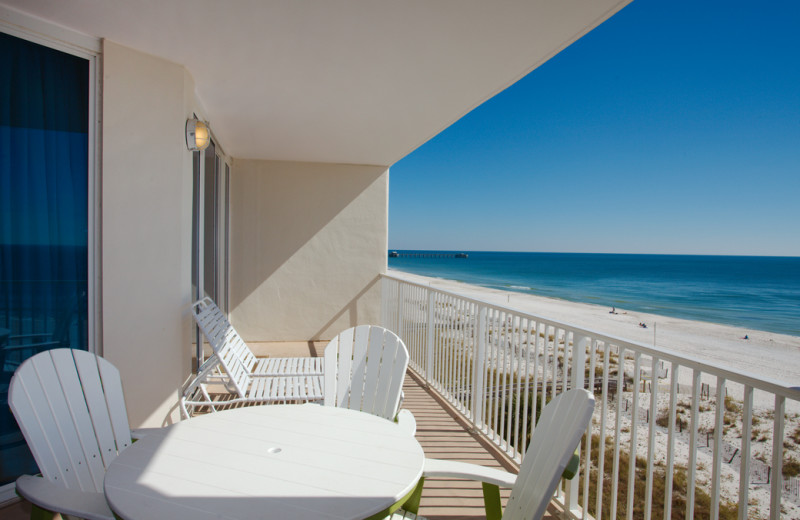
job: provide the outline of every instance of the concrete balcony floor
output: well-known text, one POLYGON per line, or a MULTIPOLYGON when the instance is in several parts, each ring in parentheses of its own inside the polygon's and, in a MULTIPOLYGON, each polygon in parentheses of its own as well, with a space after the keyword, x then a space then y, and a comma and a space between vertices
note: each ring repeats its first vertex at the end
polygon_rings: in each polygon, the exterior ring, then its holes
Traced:
MULTIPOLYGON (((404 386, 405 400, 402 406, 414 413, 417 423, 417 437, 427 457, 455 460, 515 471, 509 461, 487 441, 469 430, 469 425, 461 420, 439 396, 425 387, 413 372, 409 371, 404 386)), ((421 515, 431 520, 472 520, 485 518, 481 483, 451 479, 428 479, 425 483, 420 510, 421 515)), ((310 342, 306 344, 282 344, 280 349, 269 349, 269 354, 276 357, 287 356, 321 355, 324 344, 310 342)), ((18 501, 0 509, 0 518, 7 520, 26 520, 30 518, 30 505, 24 501, 18 501)), ((545 518, 557 518, 560 511, 556 505, 551 503, 545 518)), ((508 490, 501 490, 503 505, 509 494, 508 490)), ((265 349, 254 346, 253 350, 258 354, 265 349)))

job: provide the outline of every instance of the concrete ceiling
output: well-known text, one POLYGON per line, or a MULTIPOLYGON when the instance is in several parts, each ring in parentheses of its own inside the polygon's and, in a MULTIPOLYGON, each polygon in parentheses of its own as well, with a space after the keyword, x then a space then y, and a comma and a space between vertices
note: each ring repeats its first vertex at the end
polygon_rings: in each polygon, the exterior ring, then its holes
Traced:
POLYGON ((1 0, 6 5, 78 31, 110 40, 184 65, 196 81, 196 93, 207 112, 211 126, 226 151, 232 157, 384 165, 393 164, 495 94, 503 90, 626 5, 630 0, 83 0, 1 0))

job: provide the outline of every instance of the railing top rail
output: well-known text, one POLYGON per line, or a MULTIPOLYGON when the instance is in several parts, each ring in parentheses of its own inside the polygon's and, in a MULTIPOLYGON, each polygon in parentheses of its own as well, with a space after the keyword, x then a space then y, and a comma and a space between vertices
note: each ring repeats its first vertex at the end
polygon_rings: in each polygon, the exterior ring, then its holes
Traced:
POLYGON ((385 273, 380 276, 388 279, 461 299, 468 302, 505 312, 559 329, 567 330, 581 336, 586 336, 628 350, 637 351, 647 355, 657 357, 661 360, 679 364, 683 367, 700 370, 711 375, 722 377, 729 381, 746 385, 758 390, 770 392, 791 399, 800 401, 800 386, 792 386, 784 382, 775 380, 767 380, 758 375, 722 366, 715 366, 697 358, 663 348, 629 340, 545 317, 527 313, 518 309, 463 295, 453 291, 437 288, 431 285, 415 282, 398 275, 385 273))

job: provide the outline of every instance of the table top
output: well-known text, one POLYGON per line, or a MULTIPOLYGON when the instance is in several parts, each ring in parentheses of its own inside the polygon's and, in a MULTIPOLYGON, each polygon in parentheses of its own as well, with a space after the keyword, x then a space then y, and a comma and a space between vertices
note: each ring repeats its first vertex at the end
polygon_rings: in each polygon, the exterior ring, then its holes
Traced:
POLYGON ((113 511, 126 520, 161 518, 182 519, 256 518, 269 519, 352 519, 369 517, 396 503, 414 488, 422 474, 424 454, 420 445, 408 432, 394 423, 372 415, 340 408, 305 404, 255 406, 213 413, 187 420, 144 437, 122 452, 109 466, 104 483, 106 497, 113 511))

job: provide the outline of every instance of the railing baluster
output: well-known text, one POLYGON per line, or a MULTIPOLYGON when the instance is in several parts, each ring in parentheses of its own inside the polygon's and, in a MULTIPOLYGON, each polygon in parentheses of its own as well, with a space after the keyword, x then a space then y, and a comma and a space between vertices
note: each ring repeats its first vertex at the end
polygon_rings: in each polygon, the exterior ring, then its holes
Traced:
MULTIPOLYGON (((589 504, 590 476, 592 433, 592 429, 590 424, 589 430, 585 438, 584 445, 583 469, 584 481, 582 508, 585 516, 588 512, 589 504)), ((589 370, 586 388, 594 395, 594 384, 596 365, 597 341, 587 337, 590 343, 589 360, 589 370)))
MULTIPOLYGON (((530 363, 531 353, 530 349, 531 347, 532 332, 534 324, 534 320, 528 318, 527 324, 525 368, 525 378, 524 401, 521 432, 522 442, 520 452, 521 459, 524 456, 527 449, 527 443, 528 414, 530 393, 531 361, 530 363)), ((532 422, 535 418, 535 396, 532 403, 533 413, 531 417, 532 422)), ((536 350, 534 346, 534 355, 536 350)), ((535 340, 535 335, 533 339, 535 340)))
POLYGON ((499 362, 500 340, 499 334, 500 326, 500 318, 502 311, 497 310, 494 314, 494 318, 492 324, 492 329, 493 333, 492 338, 492 357, 491 361, 493 369, 493 382, 492 403, 493 419, 491 425, 493 437, 496 441, 502 442, 498 435, 498 426, 500 419, 499 412, 500 390, 500 375, 499 362))
POLYGON ((427 314, 428 318, 425 329, 427 330, 426 347, 426 358, 425 369, 426 379, 429 381, 434 378, 433 374, 434 358, 435 326, 436 321, 435 314, 435 293, 432 291, 428 291, 427 300, 428 305, 427 314))
POLYGON ((616 419, 614 441, 614 448, 612 472, 611 509, 609 518, 617 519, 618 488, 620 453, 621 430, 622 418, 622 397, 625 381, 625 358, 627 354, 624 348, 618 346, 618 378, 616 408, 616 419))
MULTIPOLYGON (((540 352, 544 350, 545 354, 543 356, 546 361, 546 350, 545 346, 541 340, 539 329, 542 328, 542 334, 546 336, 546 325, 542 323, 537 323, 535 336, 534 340, 535 344, 535 363, 534 367, 533 394, 531 421, 531 436, 535 429, 535 420, 539 403, 544 403, 545 400, 544 393, 539 390, 539 373, 540 369, 539 360, 541 356, 540 352)), ((544 384, 542 384, 542 388, 544 388, 544 384)), ((542 381, 545 379, 542 376, 542 381)))
POLYGON ((701 380, 701 373, 698 369, 694 369, 693 374, 692 397, 692 404, 690 412, 690 439, 688 468, 687 489, 686 518, 690 520, 694 519, 695 490, 696 482, 697 450, 697 444, 699 413, 699 399, 701 380))
POLYGON ((610 355, 611 349, 608 342, 603 342, 603 354, 602 397, 602 404, 600 420, 601 422, 598 449, 598 469, 597 490, 595 518, 603 518, 602 513, 603 508, 602 505, 605 469, 605 445, 607 426, 607 419, 609 411, 608 400, 608 387, 610 368, 610 355))
POLYGON ((552 357, 550 367, 550 374, 548 375, 548 379, 550 386, 549 393, 551 399, 557 395, 558 375, 558 366, 559 362, 558 359, 560 355, 560 344, 559 337, 560 329, 554 327, 553 332, 553 339, 551 343, 552 353, 552 357))
POLYGON ((630 445, 630 455, 628 471, 627 496, 627 503, 626 516, 628 520, 632 520, 633 516, 633 502, 635 494, 635 481, 637 450, 637 437, 639 421, 639 387, 641 383, 641 353, 635 351, 634 357, 633 396, 631 412, 630 445))
MULTIPOLYGON (((496 426, 501 444, 504 449, 508 450, 509 446, 507 430, 506 428, 507 420, 510 416, 507 411, 508 378, 507 363, 509 356, 509 332, 508 321, 509 317, 506 313, 502 313, 502 325, 500 328, 501 332, 499 338, 501 351, 497 354, 503 359, 499 369, 501 379, 499 387, 501 389, 500 404, 499 408, 500 412, 500 423, 496 426)), ((497 359, 498 363, 500 363, 500 358, 497 359)))
POLYGON ((545 324, 544 326, 543 345, 543 363, 542 380, 541 384, 542 388, 541 396, 541 405, 543 406, 547 404, 548 382, 548 365, 551 356, 550 351, 549 331, 550 329, 549 325, 545 324))
POLYGON ((650 520, 652 514, 653 474, 653 470, 655 446, 655 439, 658 397, 658 375, 657 368, 659 364, 659 358, 654 355, 651 359, 651 389, 648 428, 648 453, 646 473, 645 520, 650 520))
POLYGON ((773 520, 779 520, 781 512, 782 479, 783 454, 783 444, 785 424, 785 397, 776 395, 775 400, 775 404, 773 429, 771 483, 770 518, 773 520))
POLYGON ((474 339, 469 333, 475 329, 470 325, 474 315, 471 303, 464 301, 462 305, 462 325, 461 337, 462 341, 461 354, 461 363, 459 391, 463 401, 463 406, 465 411, 471 411, 471 392, 467 393, 467 382, 471 380, 468 370, 468 367, 472 366, 470 360, 473 358, 470 356, 474 339))
POLYGON ((439 375, 440 386, 444 395, 447 391, 448 369, 448 356, 447 352, 448 338, 446 325, 447 323, 447 308, 449 300, 449 295, 442 295, 438 308, 438 312, 441 316, 438 321, 437 328, 438 362, 440 368, 439 375))
POLYGON ((474 363, 473 406, 474 425, 477 430, 483 430, 485 425, 484 414, 484 406, 485 400, 484 395, 486 390, 485 381, 486 372, 485 365, 485 361, 487 348, 486 343, 486 335, 487 309, 483 306, 479 306, 478 311, 477 336, 476 349, 476 362, 474 363))
POLYGON ((493 424, 494 434, 497 441, 502 446, 503 439, 499 435, 502 418, 500 414, 500 404, 502 396, 502 369, 500 365, 501 352, 502 348, 502 320, 504 316, 503 311, 498 310, 495 314, 493 330, 493 345, 494 347, 492 360, 494 372, 493 373, 494 377, 493 408, 494 415, 493 424))
POLYGON ((744 389, 742 438, 741 451, 739 494, 738 520, 748 520, 748 503, 751 461, 750 460, 753 411, 753 388, 747 384, 744 389))
POLYGON ((452 296, 445 296, 442 312, 443 314, 441 335, 443 347, 442 351, 443 363, 443 385, 449 395, 451 386, 452 376, 452 347, 451 320, 452 314, 451 310, 452 296))
POLYGON ((726 382, 724 378, 717 377, 717 390, 715 414, 714 439, 714 446, 712 466, 712 479, 710 511, 710 520, 718 520, 719 516, 721 470, 723 427, 723 423, 725 408, 725 398, 726 382))
POLYGON ((403 322, 403 314, 404 306, 406 301, 405 294, 406 288, 406 284, 401 284, 398 288, 398 304, 397 308, 398 322, 398 334, 403 338, 409 338, 409 334, 408 334, 403 322))
MULTIPOLYGON (((443 327, 439 326, 439 320, 437 317, 437 321, 433 323, 434 333, 434 347, 433 351, 434 361, 434 376, 437 388, 442 388, 442 383, 444 378, 443 349, 443 340, 442 333, 443 327)), ((437 310, 444 307, 444 301, 447 296, 445 295, 439 294, 436 300, 436 308, 437 310)), ((441 314, 441 312, 437 312, 437 314, 441 314)))
POLYGON ((455 323, 455 300, 451 296, 449 299, 448 314, 448 328, 447 332, 448 344, 448 350, 447 354, 448 360, 448 392, 451 393, 454 391, 455 381, 456 346, 455 323))
POLYGON ((452 397, 457 405, 457 389, 456 389, 458 378, 458 354, 459 350, 458 333, 458 302, 455 298, 451 297, 449 328, 448 332, 450 339, 450 375, 449 386, 452 397))
POLYGON ((560 349, 560 338, 562 329, 558 328, 554 328, 553 345, 553 358, 551 370, 552 370, 551 379, 551 398, 558 395, 558 367, 559 363, 558 360, 560 349))
POLYGON ((674 476, 675 436, 675 429, 677 417, 677 402, 679 365, 673 363, 671 367, 672 373, 670 384, 670 398, 668 414, 668 438, 667 449, 665 493, 664 504, 664 520, 669 520, 671 517, 672 497, 674 476))
MULTIPOLYGON (((570 368, 573 376, 570 378, 571 388, 583 388, 584 384, 584 368, 586 364, 586 352, 587 346, 592 340, 587 337, 578 338, 573 332, 565 333, 565 359, 564 370, 565 374, 570 368), (572 334, 572 350, 568 365, 567 350, 568 338, 572 334)), ((567 509, 576 517, 578 513, 579 483, 580 464, 575 478, 566 482, 565 488, 567 509)), ((562 388, 562 393, 567 391, 567 383, 565 379, 562 388)), ((576 448, 577 453, 580 458, 581 452, 580 442, 576 448)), ((591 436, 591 423, 587 428, 587 436, 591 436)))
MULTIPOLYGON (((522 352, 523 322, 522 317, 516 317, 517 324, 514 336, 517 340, 517 364, 514 370, 514 380, 517 382, 515 396, 516 406, 514 410, 514 416, 516 420, 514 431, 514 457, 521 454, 523 449, 521 443, 525 443, 525 434, 520 432, 522 428, 522 418, 520 415, 520 409, 524 397, 522 394, 522 381, 523 377, 522 370, 522 352)), ((522 408, 523 416, 527 408, 522 408)))
POLYGON ((454 338, 454 353, 453 351, 454 363, 453 386, 452 391, 459 410, 463 412, 463 396, 460 391, 462 379, 462 365, 464 346, 464 342, 461 328, 463 312, 462 311, 463 302, 459 300, 454 300, 452 333, 454 338))

